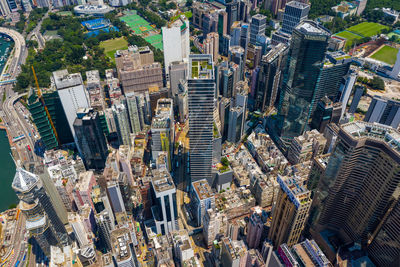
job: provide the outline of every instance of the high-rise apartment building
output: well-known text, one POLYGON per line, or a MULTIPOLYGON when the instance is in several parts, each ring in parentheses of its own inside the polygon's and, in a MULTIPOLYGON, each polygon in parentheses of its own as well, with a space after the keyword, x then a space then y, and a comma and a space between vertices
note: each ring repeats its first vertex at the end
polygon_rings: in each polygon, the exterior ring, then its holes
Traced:
POLYGON ((126 145, 130 146, 131 142, 130 141, 130 127, 129 123, 128 112, 126 106, 122 103, 118 103, 120 104, 114 104, 112 107, 113 116, 115 121, 116 127, 119 143, 121 145, 126 145))
POLYGON ((189 20, 183 15, 182 15, 173 22, 168 24, 168 26, 162 28, 163 44, 164 60, 165 72, 168 78, 170 64, 173 62, 187 60, 190 53, 189 26, 189 20))
POLYGON ((170 89, 172 97, 175 102, 177 102, 177 98, 176 98, 178 95, 180 90, 179 89, 180 80, 185 80, 187 75, 187 62, 179 61, 175 61, 177 62, 171 62, 169 68, 169 75, 170 89))
POLYGON ((20 201, 19 207, 26 219, 25 227, 36 241, 46 256, 50 257, 50 246, 61 246, 68 245, 69 239, 66 229, 58 216, 50 199, 41 183, 38 176, 23 169, 18 167, 12 183, 12 187, 20 201))
POLYGON ((130 93, 125 94, 126 103, 127 109, 128 107, 129 120, 132 132, 132 133, 136 134, 140 132, 142 130, 143 124, 143 116, 138 104, 138 99, 137 94, 136 94, 132 92, 130 93))
POLYGON ((264 224, 260 215, 258 211, 256 209, 250 217, 247 226, 247 234, 246 241, 248 245, 248 248, 258 248, 260 245, 260 243, 264 228, 264 224))
POLYGON ((278 92, 281 85, 283 76, 282 73, 286 65, 286 57, 288 50, 288 46, 282 43, 272 48, 266 55, 262 57, 260 69, 260 73, 258 75, 255 94, 255 103, 254 105, 255 109, 265 113, 266 109, 274 107, 275 104, 279 96, 278 92))
POLYGON ((77 113, 78 115, 73 124, 77 140, 78 145, 82 154, 81 156, 86 165, 88 169, 103 169, 108 155, 108 151, 107 144, 104 134, 102 130, 99 117, 97 112, 92 109, 78 109, 77 113))
POLYGON ((174 121, 173 104, 173 100, 168 98, 162 98, 157 101, 157 107, 155 111, 155 116, 153 116, 151 127, 151 131, 152 137, 151 142, 152 156, 153 160, 157 159, 159 153, 163 151, 168 153, 168 163, 171 167, 171 155, 173 147, 174 139, 174 121))
POLYGON ((268 238, 274 243, 274 248, 278 248, 281 244, 285 243, 290 247, 297 243, 303 230, 308 217, 309 210, 311 206, 311 194, 302 183, 301 177, 283 177, 278 174, 277 181, 280 187, 280 188, 276 204, 273 211, 271 229, 270 227, 268 238))
POLYGON ((85 89, 83 85, 83 81, 80 73, 69 74, 67 69, 53 72, 52 78, 58 93, 65 114, 68 122, 69 127, 71 131, 75 141, 76 141, 76 137, 74 129, 73 124, 77 116, 77 112, 79 108, 89 108, 90 106, 87 94, 85 89))
MULTIPOLYGON (((393 198, 398 198, 398 191, 400 187, 400 155, 399 151, 400 133, 391 127, 379 124, 357 121, 341 125, 339 130, 337 143, 319 183, 313 203, 315 217, 313 221, 319 221, 314 227, 317 233, 325 229, 334 233, 338 236, 343 244, 358 242, 364 247, 370 245, 373 238, 372 234, 381 227, 386 215, 392 208, 393 198)), ((387 261, 394 261, 396 257, 392 255, 387 261)), ((382 238, 382 232, 376 236, 382 238)), ((397 247, 397 258, 400 252, 397 247)), ((385 234, 390 239, 389 235, 385 234)))
POLYGON ((250 44, 256 45, 257 43, 256 41, 257 35, 263 35, 265 34, 266 24, 266 16, 265 16, 261 14, 257 14, 252 17, 250 25, 250 44))
POLYGON ((188 88, 189 125, 189 140, 190 148, 189 152, 190 158, 190 173, 192 181, 196 181, 202 179, 211 179, 213 140, 213 122, 214 100, 215 85, 213 60, 211 55, 189 55, 188 88))
POLYGON ((206 179, 202 179, 194 182, 192 182, 190 194, 191 196, 191 205, 195 215, 197 226, 201 226, 203 222, 203 219, 208 209, 215 209, 215 197, 206 179))
POLYGON ((203 42, 203 53, 206 54, 211 54, 213 57, 215 63, 218 62, 219 54, 219 37, 218 33, 214 32, 209 32, 211 33, 208 33, 206 38, 203 42))
POLYGON ((158 62, 154 62, 154 53, 147 47, 141 47, 131 46, 126 50, 117 50, 115 61, 118 73, 118 77, 121 83, 124 93, 137 92, 141 93, 146 92, 151 88, 156 87, 160 88, 163 86, 163 82, 161 64, 158 62))
POLYGON ((170 174, 166 169, 161 169, 153 171, 153 176, 151 179, 151 193, 152 203, 154 203, 153 207, 151 208, 157 231, 157 235, 158 234, 164 235, 170 232, 178 229, 178 218, 176 202, 176 189, 174 183, 170 174))
POLYGON ((318 24, 312 21, 304 21, 297 26, 293 32, 290 48, 288 53, 289 59, 282 86, 281 95, 278 110, 278 118, 275 130, 283 143, 292 141, 291 139, 302 134, 312 114, 311 111, 315 101, 315 92, 321 70, 330 33, 324 28, 318 24))

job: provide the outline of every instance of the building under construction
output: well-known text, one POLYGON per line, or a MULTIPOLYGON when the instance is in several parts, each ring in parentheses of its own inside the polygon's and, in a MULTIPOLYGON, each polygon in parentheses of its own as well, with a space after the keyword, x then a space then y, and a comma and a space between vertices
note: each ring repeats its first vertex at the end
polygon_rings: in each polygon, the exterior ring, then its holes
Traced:
POLYGON ((47 90, 42 92, 43 100, 48 110, 49 114, 54 126, 56 133, 54 131, 51 125, 51 123, 46 113, 45 108, 43 104, 36 93, 34 89, 32 88, 29 93, 28 100, 28 108, 32 116, 33 121, 37 128, 46 149, 51 149, 64 144, 72 143, 73 139, 72 134, 68 126, 68 123, 63 109, 58 95, 57 91, 53 90, 47 90), (58 134, 58 142, 57 139, 56 134, 58 134))

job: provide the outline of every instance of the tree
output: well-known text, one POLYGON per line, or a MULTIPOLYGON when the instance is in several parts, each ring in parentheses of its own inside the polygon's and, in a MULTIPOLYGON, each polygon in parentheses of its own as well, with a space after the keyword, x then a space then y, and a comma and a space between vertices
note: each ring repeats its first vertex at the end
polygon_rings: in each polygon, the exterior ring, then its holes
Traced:
POLYGON ((186 2, 185 6, 187 7, 191 7, 193 3, 193 0, 186 0, 186 2))
POLYGON ((379 77, 375 76, 371 81, 370 79, 370 86, 375 89, 378 90, 385 90, 385 85, 383 79, 382 79, 379 77))

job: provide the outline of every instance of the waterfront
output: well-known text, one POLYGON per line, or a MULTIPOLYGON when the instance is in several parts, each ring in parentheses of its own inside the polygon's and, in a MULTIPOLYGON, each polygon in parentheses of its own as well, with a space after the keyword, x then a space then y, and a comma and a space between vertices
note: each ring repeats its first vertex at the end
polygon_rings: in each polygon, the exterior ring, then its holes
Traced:
MULTIPOLYGON (((17 204, 17 198, 14 191, 12 190, 11 185, 15 172, 15 165, 10 155, 11 151, 6 132, 5 130, 1 130, 0 133, 0 211, 4 211, 12 204, 17 204)), ((7 61, 8 56, 10 52, 12 41, 9 40, 0 35, 0 73, 1 73, 7 61)))

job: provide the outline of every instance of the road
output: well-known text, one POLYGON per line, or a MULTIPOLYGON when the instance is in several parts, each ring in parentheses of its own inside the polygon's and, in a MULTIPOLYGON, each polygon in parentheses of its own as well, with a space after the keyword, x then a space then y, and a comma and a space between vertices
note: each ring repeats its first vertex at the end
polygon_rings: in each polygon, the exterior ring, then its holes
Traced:
POLYGON ((36 27, 27 35, 26 39, 28 40, 32 40, 32 37, 35 36, 38 43, 38 48, 40 49, 44 49, 45 45, 45 41, 46 42, 43 36, 40 31, 43 20, 49 16, 49 12, 52 10, 51 1, 50 4, 49 9, 38 23, 36 27))
POLYGON ((16 229, 14 230, 13 243, 14 241, 13 251, 9 257, 8 256, 8 261, 3 265, 2 266, 8 267, 15 266, 16 262, 19 260, 21 264, 20 263, 21 266, 23 262, 23 258, 26 252, 27 247, 26 238, 25 221, 25 217, 20 214, 16 223, 16 229))

